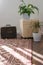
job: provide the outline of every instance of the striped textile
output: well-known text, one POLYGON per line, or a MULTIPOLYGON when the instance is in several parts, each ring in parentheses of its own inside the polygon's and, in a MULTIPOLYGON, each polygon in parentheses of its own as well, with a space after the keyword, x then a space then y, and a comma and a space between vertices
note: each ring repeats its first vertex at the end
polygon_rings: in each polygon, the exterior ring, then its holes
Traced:
POLYGON ((31 65, 31 58, 32 56, 31 51, 32 53, 32 47, 31 42, 32 44, 31 40, 25 39, 0 39, 0 65, 31 65))

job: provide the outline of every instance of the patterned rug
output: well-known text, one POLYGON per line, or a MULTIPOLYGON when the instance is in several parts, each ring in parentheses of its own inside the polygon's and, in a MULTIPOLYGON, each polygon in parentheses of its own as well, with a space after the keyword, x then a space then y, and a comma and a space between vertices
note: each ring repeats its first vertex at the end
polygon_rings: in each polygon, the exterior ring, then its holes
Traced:
POLYGON ((32 45, 30 44, 32 44, 31 40, 25 39, 0 39, 0 65, 31 65, 31 60, 32 54, 31 53, 32 49, 32 45))

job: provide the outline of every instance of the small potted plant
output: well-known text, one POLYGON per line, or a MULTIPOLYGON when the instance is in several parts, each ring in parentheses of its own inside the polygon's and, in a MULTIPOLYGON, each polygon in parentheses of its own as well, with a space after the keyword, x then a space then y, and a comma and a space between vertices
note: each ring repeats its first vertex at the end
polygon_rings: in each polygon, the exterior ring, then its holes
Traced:
POLYGON ((19 9, 18 13, 21 15, 23 15, 23 18, 28 18, 26 17, 30 18, 30 14, 32 13, 35 14, 35 8, 39 13, 39 11, 38 7, 37 7, 32 4, 30 4, 26 5, 24 1, 22 0, 22 4, 19 5, 19 9))
POLYGON ((40 30, 40 22, 38 21, 36 22, 34 22, 33 27, 33 40, 37 42, 40 41, 41 37, 41 33, 39 32, 40 30))

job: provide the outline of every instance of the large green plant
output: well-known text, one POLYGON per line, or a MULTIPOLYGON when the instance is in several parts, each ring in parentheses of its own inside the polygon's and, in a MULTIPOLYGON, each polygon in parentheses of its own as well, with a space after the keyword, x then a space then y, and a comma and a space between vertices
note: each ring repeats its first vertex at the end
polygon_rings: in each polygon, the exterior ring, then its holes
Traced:
POLYGON ((34 9, 36 9, 39 13, 39 11, 38 7, 35 6, 31 4, 26 5, 24 1, 22 0, 22 4, 19 5, 19 9, 18 13, 21 15, 25 13, 26 13, 30 16, 31 13, 35 14, 33 13, 35 13, 34 9))

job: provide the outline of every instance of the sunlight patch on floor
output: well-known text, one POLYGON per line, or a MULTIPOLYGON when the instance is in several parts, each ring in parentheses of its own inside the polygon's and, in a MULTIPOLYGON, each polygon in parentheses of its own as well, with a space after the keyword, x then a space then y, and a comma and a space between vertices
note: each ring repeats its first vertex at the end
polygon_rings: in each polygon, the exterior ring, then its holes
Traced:
POLYGON ((2 47, 2 48, 11 54, 16 58, 20 60, 20 61, 26 65, 31 65, 31 60, 28 59, 24 57, 18 53, 14 51, 14 50, 7 46, 4 45, 0 47, 2 47))
POLYGON ((24 49, 28 52, 32 52, 33 55, 35 55, 40 58, 43 59, 43 55, 36 52, 29 49, 25 49, 27 48, 24 49))
POLYGON ((0 65, 3 65, 7 62, 5 58, 0 55, 0 65))
POLYGON ((32 52, 32 50, 31 49, 23 48, 28 52, 32 52))
POLYGON ((33 55, 33 59, 34 59, 42 64, 43 64, 43 60, 40 59, 34 56, 33 55))
POLYGON ((38 53, 34 51, 32 51, 33 54, 42 59, 43 59, 43 55, 38 53))
POLYGON ((31 57, 31 54, 20 48, 15 48, 18 50, 31 57))
POLYGON ((43 60, 41 59, 43 59, 43 55, 36 52, 29 49, 25 49, 27 48, 24 49, 29 53, 30 52, 32 52, 33 56, 33 60, 34 59, 42 64, 43 64, 43 60), (35 55, 35 56, 34 57, 34 55, 35 55), (36 58, 36 56, 37 56, 37 57, 36 58))

